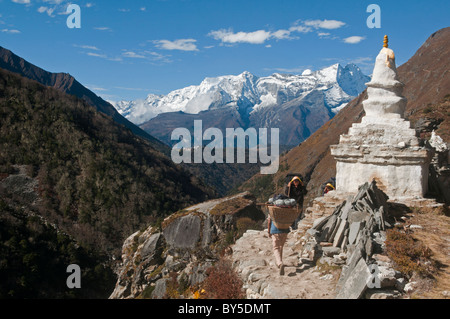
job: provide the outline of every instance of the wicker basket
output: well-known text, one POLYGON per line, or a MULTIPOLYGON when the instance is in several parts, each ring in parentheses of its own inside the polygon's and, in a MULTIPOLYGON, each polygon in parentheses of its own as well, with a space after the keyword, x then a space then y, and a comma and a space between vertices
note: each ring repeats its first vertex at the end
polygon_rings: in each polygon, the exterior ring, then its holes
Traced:
POLYGON ((296 219, 299 215, 301 211, 298 207, 288 208, 279 207, 275 206, 268 206, 269 214, 274 225, 279 229, 288 229, 296 219))

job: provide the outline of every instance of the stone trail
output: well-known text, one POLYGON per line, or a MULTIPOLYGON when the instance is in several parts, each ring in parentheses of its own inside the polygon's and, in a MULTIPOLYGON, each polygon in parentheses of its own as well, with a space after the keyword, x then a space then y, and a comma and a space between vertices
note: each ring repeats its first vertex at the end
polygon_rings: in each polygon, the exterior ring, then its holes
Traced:
POLYGON ((279 269, 276 267, 272 250, 272 240, 268 235, 267 230, 260 231, 250 230, 245 233, 232 247, 233 253, 230 257, 236 270, 244 282, 244 288, 249 299, 323 299, 334 298, 334 290, 339 274, 323 274, 313 262, 301 255, 302 239, 304 235, 305 228, 300 225, 299 229, 289 233, 287 241, 284 247, 283 256, 283 261, 286 266, 284 276, 279 275, 279 269))

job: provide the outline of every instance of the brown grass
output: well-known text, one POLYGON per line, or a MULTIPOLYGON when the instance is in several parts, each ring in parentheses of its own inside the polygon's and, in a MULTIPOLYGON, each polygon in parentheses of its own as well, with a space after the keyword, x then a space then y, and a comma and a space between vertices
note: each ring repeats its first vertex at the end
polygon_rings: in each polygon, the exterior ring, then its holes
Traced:
POLYGON ((408 236, 410 236, 409 243, 412 238, 417 246, 414 248, 422 248, 429 251, 426 252, 434 267, 429 274, 433 279, 432 281, 419 278, 415 275, 412 281, 418 281, 421 285, 413 294, 413 298, 428 299, 436 299, 447 298, 450 291, 450 217, 448 214, 448 207, 435 208, 423 207, 414 207, 405 213, 406 221, 405 226, 412 225, 419 225, 423 228, 410 230, 408 236))
POLYGON ((441 210, 423 209, 417 210, 416 208, 414 216, 411 217, 410 222, 412 224, 421 225, 423 229, 414 230, 414 237, 423 242, 426 246, 430 248, 433 254, 433 258, 438 264, 438 271, 434 274, 435 284, 430 290, 426 291, 419 297, 426 298, 444 298, 443 292, 445 291, 450 292, 450 216, 443 214, 441 210))

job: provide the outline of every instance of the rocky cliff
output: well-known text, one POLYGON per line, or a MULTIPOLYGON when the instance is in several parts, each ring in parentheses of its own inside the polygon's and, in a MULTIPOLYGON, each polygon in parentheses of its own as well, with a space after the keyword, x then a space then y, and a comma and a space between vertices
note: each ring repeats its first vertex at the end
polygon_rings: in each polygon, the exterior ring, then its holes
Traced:
MULTIPOLYGON (((167 297, 171 280, 176 280, 177 284, 182 282, 185 290, 189 287, 194 287, 203 281, 206 277, 206 271, 218 260, 224 249, 234 242, 234 238, 244 231, 249 227, 260 228, 265 216, 256 206, 255 198, 248 193, 242 193, 237 195, 209 201, 198 204, 179 211, 168 217, 162 222, 161 227, 149 227, 143 231, 138 231, 127 238, 123 244, 121 265, 117 269, 118 279, 115 289, 109 298, 160 298, 167 297)), ((186 292, 180 290, 181 295, 186 292)))

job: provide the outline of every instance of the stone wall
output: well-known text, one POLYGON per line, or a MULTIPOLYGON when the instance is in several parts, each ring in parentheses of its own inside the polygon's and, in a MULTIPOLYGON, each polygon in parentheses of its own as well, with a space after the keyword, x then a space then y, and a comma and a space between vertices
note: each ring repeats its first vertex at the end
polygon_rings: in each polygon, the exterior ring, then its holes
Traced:
POLYGON ((356 195, 345 200, 337 207, 331 215, 322 217, 315 220, 313 226, 306 233, 302 255, 326 264, 343 267, 336 289, 336 299, 355 299, 382 295, 392 297, 397 297, 401 295, 401 291, 405 281, 398 272, 394 270, 389 259, 384 252, 385 230, 393 226, 394 222, 389 215, 387 202, 388 198, 382 191, 377 188, 376 182, 366 183, 360 187, 356 195))

